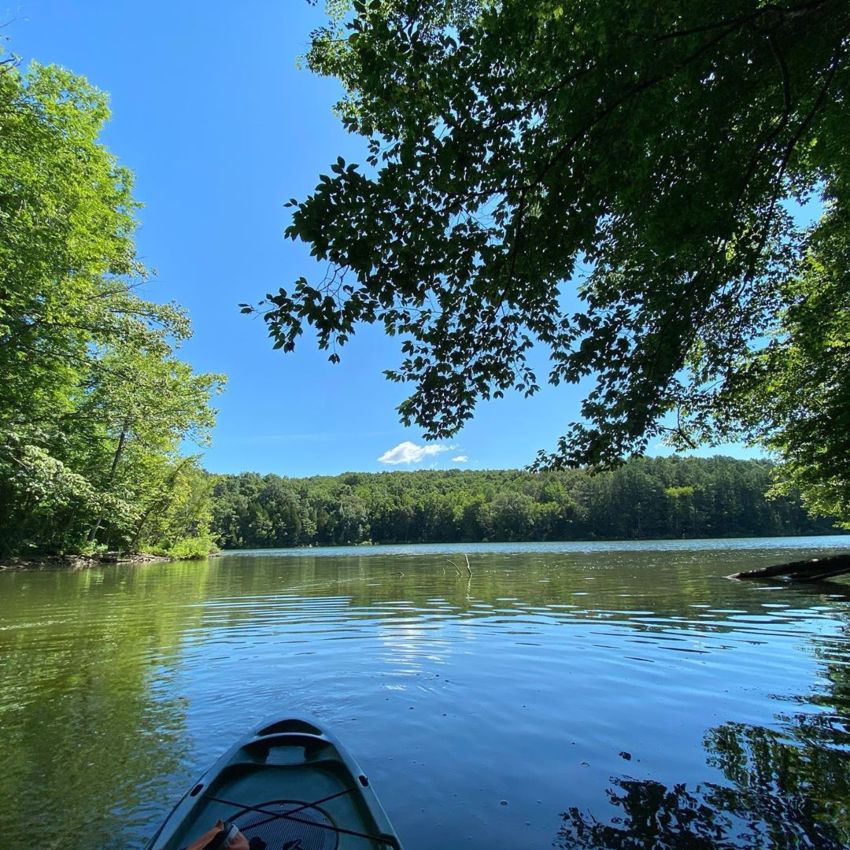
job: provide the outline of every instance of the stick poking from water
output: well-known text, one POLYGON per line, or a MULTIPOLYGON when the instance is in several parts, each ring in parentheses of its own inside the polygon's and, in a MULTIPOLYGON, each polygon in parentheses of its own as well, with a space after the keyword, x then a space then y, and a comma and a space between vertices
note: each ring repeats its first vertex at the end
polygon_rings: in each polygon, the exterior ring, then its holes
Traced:
MULTIPOLYGON (((466 569, 468 576, 472 577, 472 572, 468 556, 464 552, 464 556, 466 565, 466 569)), ((449 563, 453 565, 457 572, 458 576, 462 575, 462 571, 459 565, 451 559, 447 559, 449 563)))

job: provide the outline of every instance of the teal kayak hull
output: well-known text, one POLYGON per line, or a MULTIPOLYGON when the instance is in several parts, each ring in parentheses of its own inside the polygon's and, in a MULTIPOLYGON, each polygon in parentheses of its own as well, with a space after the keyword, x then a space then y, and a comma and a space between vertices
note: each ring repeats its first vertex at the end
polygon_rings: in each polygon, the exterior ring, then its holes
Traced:
POLYGON ((368 780, 352 758, 334 737, 309 720, 286 719, 266 722, 236 744, 197 780, 191 789, 183 796, 146 846, 146 850, 182 850, 221 820, 235 823, 254 847, 276 850, 286 846, 299 850, 401 850, 401 845, 368 780))

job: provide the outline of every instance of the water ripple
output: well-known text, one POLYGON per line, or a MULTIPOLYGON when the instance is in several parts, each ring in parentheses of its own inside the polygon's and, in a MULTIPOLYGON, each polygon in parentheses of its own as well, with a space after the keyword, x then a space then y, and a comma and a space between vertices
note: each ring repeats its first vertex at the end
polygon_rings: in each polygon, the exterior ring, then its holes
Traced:
POLYGON ((13 804, 0 814, 0 828, 37 846, 58 847, 71 834, 83 850, 109 846, 136 847, 192 777, 250 723, 276 713, 314 714, 334 726, 367 769, 409 850, 455 847, 565 846, 577 825, 599 823, 617 807, 655 800, 722 813, 726 793, 736 790, 737 820, 767 816, 745 789, 794 769, 795 795, 812 793, 796 806, 830 825, 840 808, 828 802, 850 787, 850 588, 766 587, 725 580, 729 572, 811 552, 818 543, 770 540, 468 547, 412 547, 231 555, 205 563, 106 569, 75 574, 47 573, 0 575, 0 741, 4 757, 0 794, 13 804), (473 576, 446 569, 446 554, 467 550, 473 576))

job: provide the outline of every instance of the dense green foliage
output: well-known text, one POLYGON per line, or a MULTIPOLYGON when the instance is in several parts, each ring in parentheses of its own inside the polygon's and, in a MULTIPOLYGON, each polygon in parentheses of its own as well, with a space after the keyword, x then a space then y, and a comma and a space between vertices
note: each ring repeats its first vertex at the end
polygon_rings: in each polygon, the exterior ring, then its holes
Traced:
POLYGON ((771 479, 771 465, 762 461, 738 461, 721 457, 702 459, 670 458, 636 459, 614 471, 593 476, 573 470, 534 473, 519 471, 430 471, 377 473, 291 479, 253 473, 219 477, 214 487, 213 528, 221 545, 227 548, 400 542, 525 541, 800 534, 829 532, 833 523, 809 518, 796 498, 764 498, 771 479))
POLYGON ((214 420, 209 401, 221 382, 218 375, 197 375, 174 354, 178 345, 190 335, 188 320, 180 308, 141 299, 135 292, 146 276, 134 247, 135 211, 130 175, 97 140, 108 115, 107 98, 84 80, 61 69, 34 65, 26 74, 7 64, 0 69, 0 438, 0 554, 58 553, 148 547, 170 548, 186 537, 208 539, 210 483, 193 457, 183 457, 179 448, 186 438, 203 442, 214 420))
POLYGON ((289 351, 308 324, 334 360, 359 323, 378 323, 401 338, 402 363, 387 374, 414 387, 399 412, 437 438, 453 434, 472 415, 477 401, 514 389, 532 394, 540 381, 527 356, 535 343, 551 352, 550 383, 596 380, 575 423, 540 465, 612 464, 664 434, 680 447, 732 437, 767 444, 788 461, 781 471, 814 510, 838 511, 850 523, 850 453, 847 448, 850 371, 847 366, 850 151, 850 4, 843 0, 770 3, 765 0, 644 0, 564 2, 553 0, 332 0, 330 23, 314 32, 307 60, 314 72, 339 78, 347 92, 338 110, 347 129, 366 138, 369 152, 364 168, 338 160, 306 200, 296 200, 288 237, 304 241, 326 266, 324 278, 270 294, 262 308, 275 346, 289 351), (798 228, 788 210, 806 200, 824 213, 811 228, 798 228))
MULTIPOLYGON (((814 513, 842 518, 844 527, 850 527, 850 208, 835 209, 819 226, 800 275, 787 285, 789 305, 784 312, 777 334, 732 377, 723 393, 724 406, 736 420, 784 459, 777 487, 778 492, 799 491, 807 508, 814 513)), ((741 433, 734 420, 725 432, 734 436, 741 433)), ((729 423, 729 415, 718 423, 723 430, 729 423)))

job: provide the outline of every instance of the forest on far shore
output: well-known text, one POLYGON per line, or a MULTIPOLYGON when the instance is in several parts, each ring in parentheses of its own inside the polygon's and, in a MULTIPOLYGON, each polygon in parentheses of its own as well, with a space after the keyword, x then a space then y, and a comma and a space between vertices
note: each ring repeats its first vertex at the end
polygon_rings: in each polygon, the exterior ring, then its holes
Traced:
POLYGON ((212 535, 224 549, 356 544, 680 538, 823 534, 837 532, 832 519, 809 516, 796 498, 767 496, 772 480, 772 463, 764 460, 738 460, 726 457, 690 458, 675 456, 635 459, 613 471, 594 475, 578 470, 535 473, 517 470, 345 473, 334 477, 291 478, 253 473, 217 476, 212 491, 212 535))

